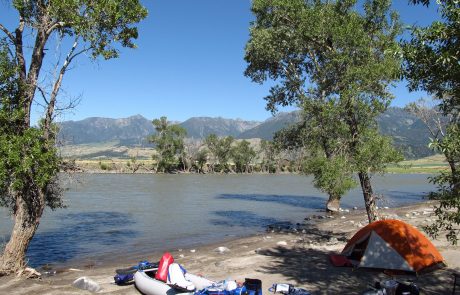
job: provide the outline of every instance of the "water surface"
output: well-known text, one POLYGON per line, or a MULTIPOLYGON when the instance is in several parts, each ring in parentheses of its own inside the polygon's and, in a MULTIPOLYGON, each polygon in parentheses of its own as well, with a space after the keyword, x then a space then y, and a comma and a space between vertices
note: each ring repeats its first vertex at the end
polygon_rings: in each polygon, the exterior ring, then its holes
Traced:
MULTIPOLYGON (((59 264, 70 260, 100 257, 113 253, 117 256, 176 249, 216 242, 229 237, 244 236, 263 231, 267 225, 279 222, 301 222, 307 215, 324 208, 327 197, 312 186, 310 177, 295 175, 179 175, 127 174, 84 174, 79 181, 70 185, 64 197, 68 208, 55 211, 46 211, 28 252, 29 263, 34 267, 49 263, 59 264)), ((384 177, 375 177, 373 181, 376 191, 384 196, 383 205, 392 207, 403 204, 419 202, 425 194, 434 188, 427 180, 427 175, 391 174, 384 177)), ((11 231, 11 220, 6 210, 0 209, 0 243, 6 241, 11 231)), ((355 206, 364 207, 360 189, 354 189, 342 199, 342 207, 347 208, 355 206)))

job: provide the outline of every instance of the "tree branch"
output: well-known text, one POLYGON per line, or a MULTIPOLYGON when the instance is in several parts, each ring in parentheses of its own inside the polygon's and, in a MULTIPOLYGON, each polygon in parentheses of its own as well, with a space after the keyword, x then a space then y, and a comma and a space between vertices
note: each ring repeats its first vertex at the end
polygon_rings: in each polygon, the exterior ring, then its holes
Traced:
POLYGON ((61 28, 67 25, 66 24, 65 22, 56 22, 52 24, 51 25, 48 29, 47 28, 46 34, 49 35, 56 29, 61 28))
POLYGON ((51 123, 53 118, 53 114, 55 110, 56 101, 59 91, 61 87, 63 78, 66 71, 67 71, 68 67, 73 59, 79 55, 91 49, 89 48, 85 48, 82 50, 75 53, 75 51, 78 45, 78 37, 76 37, 72 47, 67 56, 61 68, 57 79, 54 84, 53 89, 50 95, 50 99, 47 108, 44 125, 44 130, 45 138, 49 138, 50 133, 51 129, 51 123))
POLYGON ((1 23, 0 26, 0 30, 2 30, 14 44, 15 40, 15 38, 13 34, 10 32, 9 32, 7 28, 5 28, 1 23))

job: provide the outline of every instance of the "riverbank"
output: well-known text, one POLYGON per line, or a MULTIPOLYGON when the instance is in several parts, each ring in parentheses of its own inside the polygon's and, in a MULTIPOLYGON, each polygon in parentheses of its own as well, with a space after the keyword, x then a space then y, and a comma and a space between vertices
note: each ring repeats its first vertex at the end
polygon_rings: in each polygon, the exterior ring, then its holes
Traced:
MULTIPOLYGON (((76 172, 87 173, 107 173, 130 174, 156 174, 154 167, 156 163, 152 160, 141 159, 134 161, 127 159, 115 159, 91 160, 77 160, 71 163, 72 170, 76 172)), ((448 165, 439 155, 416 160, 407 160, 402 162, 397 165, 389 165, 386 170, 387 173, 408 174, 434 174, 449 169, 448 165)), ((281 167, 277 173, 278 174, 299 174, 299 171, 294 171, 288 167, 281 167)), ((270 174, 266 171, 258 171, 258 169, 253 169, 252 172, 245 174, 270 174)), ((200 174, 193 170, 187 171, 179 170, 175 173, 196 174, 200 174)), ((220 172, 214 172, 206 171, 206 174, 223 174, 220 172)), ((228 172, 231 174, 235 174, 235 172, 228 172)))
MULTIPOLYGON (((264 294, 268 293, 267 289, 274 283, 290 283, 308 290, 315 294, 357 294, 366 289, 367 285, 375 281, 388 279, 387 275, 367 270, 335 267, 330 264, 328 254, 340 252, 348 239, 362 226, 366 224, 366 213, 360 210, 352 210, 348 212, 342 212, 334 218, 324 218, 324 216, 314 216, 303 229, 296 232, 291 230, 274 228, 266 233, 191 249, 170 249, 177 262, 181 263, 190 272, 203 275, 214 280, 232 279, 243 282, 245 277, 262 279, 264 294), (216 250, 219 246, 229 249, 222 253, 216 250)), ((113 284, 114 269, 133 265, 146 258, 151 261, 158 260, 162 253, 152 253, 146 257, 129 255, 129 250, 120 251, 120 255, 113 258, 111 262, 103 265, 97 265, 84 261, 71 267, 57 269, 56 275, 37 279, 24 280, 12 277, 0 278, 0 294, 91 294, 90 292, 77 289, 71 286, 73 281, 82 276, 86 276, 97 282, 102 287, 101 294, 140 294, 133 285, 120 287, 113 284)), ((424 294, 449 294, 452 284, 451 269, 460 270, 460 249, 447 243, 444 238, 433 242, 440 251, 450 268, 413 278, 422 289, 424 294)), ((430 222, 433 218, 430 203, 422 203, 417 205, 379 210, 383 217, 390 218, 397 218, 419 227, 430 222)))

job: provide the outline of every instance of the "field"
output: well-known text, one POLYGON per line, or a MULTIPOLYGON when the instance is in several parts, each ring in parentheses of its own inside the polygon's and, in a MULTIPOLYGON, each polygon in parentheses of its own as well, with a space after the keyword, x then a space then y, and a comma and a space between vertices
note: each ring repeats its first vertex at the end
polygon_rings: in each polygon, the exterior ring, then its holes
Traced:
POLYGON ((436 173, 440 171, 448 169, 448 165, 443 155, 434 155, 416 160, 407 160, 402 162, 397 165, 392 165, 388 167, 388 172, 393 173, 436 173))

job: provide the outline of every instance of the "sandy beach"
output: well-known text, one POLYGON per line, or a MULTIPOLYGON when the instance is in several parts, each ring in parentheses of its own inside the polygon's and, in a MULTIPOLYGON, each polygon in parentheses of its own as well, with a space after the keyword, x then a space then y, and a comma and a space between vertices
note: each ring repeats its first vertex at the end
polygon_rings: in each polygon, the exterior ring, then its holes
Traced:
MULTIPOLYGON (((304 221, 300 220, 299 230, 279 228, 269 229, 266 233, 191 249, 170 249, 170 252, 178 263, 182 264, 189 272, 202 275, 213 280, 229 279, 243 282, 245 278, 262 279, 264 294, 268 294, 268 288, 275 283, 289 283, 308 290, 313 294, 360 294, 373 282, 386 280, 390 277, 380 272, 346 267, 334 267, 329 260, 329 253, 340 253, 347 241, 356 231, 367 223, 366 213, 361 210, 352 210, 348 212, 341 212, 332 218, 326 217, 323 212, 314 216, 303 225, 304 221), (226 247, 225 251, 218 251, 217 247, 226 247)), ((40 279, 24 279, 13 277, 0 277, 0 294, 92 294, 91 292, 73 287, 71 282, 80 277, 85 276, 97 282, 101 288, 100 294, 139 294, 134 285, 120 286, 115 285, 113 279, 115 269, 134 265, 140 260, 158 261, 162 253, 152 253, 148 257, 126 256, 114 257, 113 262, 99 266, 89 263, 58 269, 54 276, 45 276, 40 279)), ((432 241, 443 256, 448 267, 434 272, 418 276, 397 276, 398 280, 412 279, 421 289, 423 294, 450 294, 453 286, 452 270, 460 270, 460 247, 449 245, 444 238, 432 241)), ((419 228, 434 219, 430 203, 426 202, 420 204, 398 208, 383 208, 379 210, 381 217, 402 220, 419 228)))

